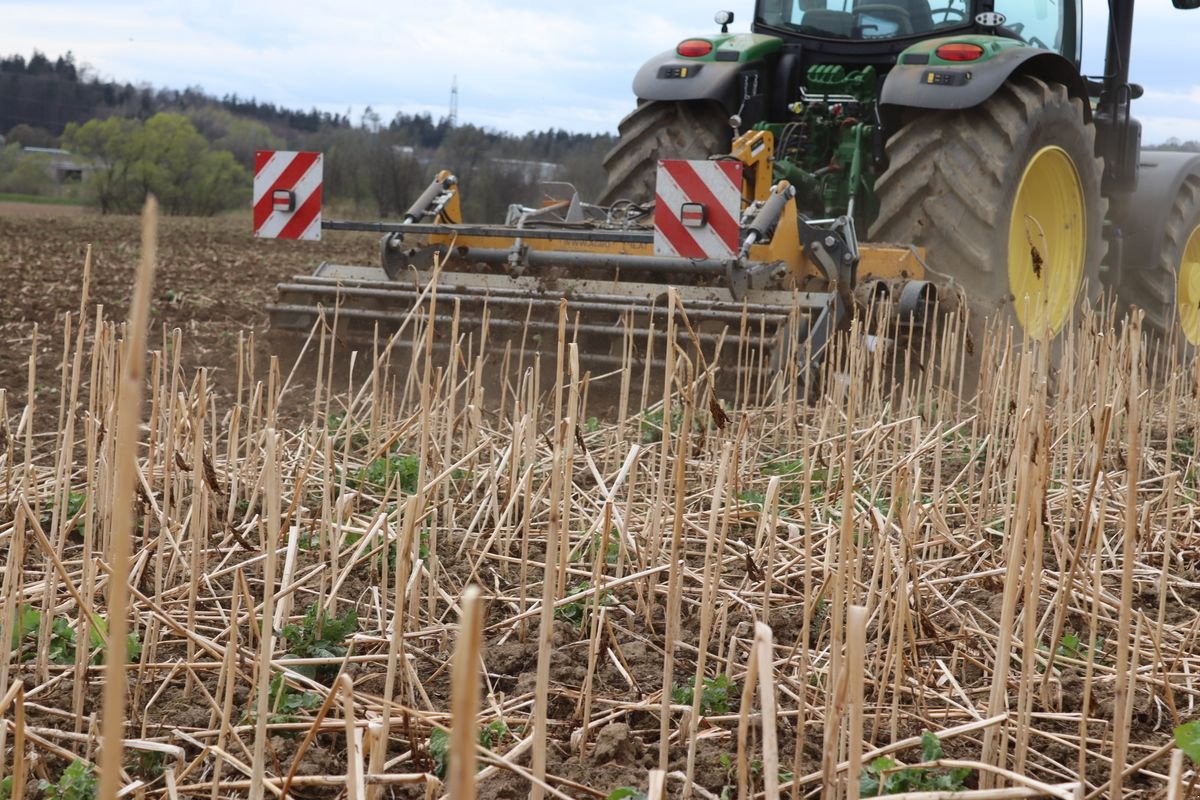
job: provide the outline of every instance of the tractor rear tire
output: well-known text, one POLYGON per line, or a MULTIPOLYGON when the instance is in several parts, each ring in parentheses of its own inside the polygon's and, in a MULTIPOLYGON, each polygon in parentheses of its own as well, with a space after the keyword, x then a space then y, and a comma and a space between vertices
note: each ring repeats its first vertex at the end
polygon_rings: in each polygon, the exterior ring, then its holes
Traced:
POLYGON ((958 111, 912 111, 907 124, 890 137, 886 147, 890 165, 875 184, 881 210, 871 231, 871 240, 920 245, 926 249, 926 260, 934 278, 949 278, 961 290, 970 309, 969 335, 977 348, 987 320, 1015 325, 1014 342, 1019 342, 1023 330, 1031 339, 1056 338, 1076 310, 1093 304, 1099 293, 1099 268, 1106 246, 1101 233, 1107 205, 1100 191, 1102 162, 1094 156, 1095 126, 1085 122, 1083 101, 1069 96, 1065 86, 1017 75, 980 106, 958 111))
POLYGON ((1139 308, 1144 312, 1143 330, 1165 347, 1174 339, 1181 357, 1200 348, 1200 176, 1190 175, 1184 181, 1163 223, 1163 241, 1157 262, 1143 267, 1129 266, 1123 269, 1116 290, 1119 308, 1139 308))
POLYGON ((718 103, 711 101, 645 101, 619 123, 619 141, 605 156, 603 163, 607 176, 607 185, 597 203, 606 206, 621 200, 627 200, 640 205, 647 205, 654 200, 657 161, 664 158, 699 159, 728 152, 732 136, 728 116, 718 103))

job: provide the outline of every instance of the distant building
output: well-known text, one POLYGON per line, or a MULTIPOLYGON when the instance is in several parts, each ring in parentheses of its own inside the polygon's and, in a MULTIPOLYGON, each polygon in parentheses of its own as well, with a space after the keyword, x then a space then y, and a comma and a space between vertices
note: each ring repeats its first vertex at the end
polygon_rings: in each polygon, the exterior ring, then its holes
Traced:
POLYGON ((85 176, 95 170, 96 166, 92 161, 84 159, 60 148, 34 147, 22 147, 22 154, 43 159, 47 170, 58 184, 81 182, 85 176))
POLYGON ((520 173, 526 180, 535 181, 551 181, 555 179, 562 165, 552 162, 534 161, 515 159, 495 158, 492 162, 510 171, 520 173))

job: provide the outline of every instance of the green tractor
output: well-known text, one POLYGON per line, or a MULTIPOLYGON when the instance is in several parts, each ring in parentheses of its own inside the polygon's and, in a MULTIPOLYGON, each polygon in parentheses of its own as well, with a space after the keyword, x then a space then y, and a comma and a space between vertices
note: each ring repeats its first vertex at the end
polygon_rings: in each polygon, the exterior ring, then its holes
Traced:
MULTIPOLYGON (((729 152, 730 141, 745 131, 770 131, 774 141, 773 176, 795 186, 797 211, 806 219, 845 217, 871 241, 923 247, 929 272, 960 287, 978 320, 999 314, 1033 337, 1054 338, 1078 309, 1093 303, 1104 286, 1124 305, 1144 309, 1146 329, 1185 350, 1200 345, 1200 155, 1141 150, 1141 127, 1130 111, 1142 88, 1128 81, 1134 0, 1111 0, 1105 73, 1099 79, 1081 75, 1082 8, 1076 0, 757 0, 751 33, 730 33, 731 11, 716 14, 721 33, 689 38, 643 65, 633 82, 639 106, 620 123, 620 141, 604 159, 609 181, 601 202, 653 203, 657 160, 706 158, 729 152)), ((1200 8, 1200 0, 1172 0, 1178 9, 1200 8)))

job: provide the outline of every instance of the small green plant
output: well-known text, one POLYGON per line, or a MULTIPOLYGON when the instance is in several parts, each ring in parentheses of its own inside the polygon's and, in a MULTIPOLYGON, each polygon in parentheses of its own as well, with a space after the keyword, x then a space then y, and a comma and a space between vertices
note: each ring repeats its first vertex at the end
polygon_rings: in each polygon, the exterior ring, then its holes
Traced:
MULTIPOLYGON (((331 617, 315 605, 308 608, 300 623, 290 623, 284 626, 280 634, 287 652, 294 658, 340 658, 346 654, 345 640, 358 629, 357 611, 352 608, 339 617, 331 617)), ((325 683, 332 681, 337 675, 339 665, 333 664, 297 666, 295 672, 325 683)))
POLYGON ((36 633, 40 625, 41 615, 39 611, 28 604, 22 603, 17 609, 11 635, 11 647, 13 651, 19 648, 22 641, 36 633))
POLYGON ((97 794, 98 782, 92 766, 76 758, 64 771, 56 784, 45 780, 39 781, 38 787, 46 800, 94 800, 97 794))
POLYGON ((632 787, 625 786, 619 787, 613 790, 606 796, 606 800, 647 800, 647 795, 646 793, 632 787))
MULTIPOLYGON (((659 409, 643 412, 640 426, 642 444, 650 444, 662 441, 665 428, 665 415, 660 407, 659 409)), ((671 417, 670 428, 672 432, 678 432, 683 422, 684 414, 682 408, 676 408, 671 417)), ((694 429, 699 429, 699 422, 694 423, 694 429)))
POLYGON ((658 442, 662 440, 663 436, 663 427, 664 415, 661 409, 652 411, 648 411, 643 414, 640 426, 642 443, 647 444, 658 442))
POLYGON ((445 779, 449 754, 449 737, 448 732, 439 728, 434 728, 430 733, 428 744, 429 755, 433 762, 434 773, 437 777, 445 779))
POLYGON ((602 551, 605 563, 611 566, 616 565, 619 559, 620 552, 619 531, 615 528, 606 536, 599 532, 594 534, 587 547, 587 558, 589 563, 593 562, 598 554, 602 551))
MULTIPOLYGON (((1089 648, 1087 644, 1081 642, 1080 636, 1073 632, 1065 632, 1056 650, 1056 655, 1076 659, 1084 659, 1088 657, 1089 648)), ((1100 653, 1104 647, 1104 638, 1099 636, 1092 650, 1094 655, 1100 653)))
POLYGON ((295 721, 295 713, 302 711, 308 711, 318 708, 322 701, 321 696, 313 692, 295 690, 287 684, 282 673, 276 673, 273 677, 269 688, 270 704, 272 715, 268 718, 270 723, 282 723, 295 721))
MULTIPOLYGON (((863 771, 860 777, 860 794, 864 797, 876 797, 900 793, 935 791, 955 792, 963 789, 964 782, 971 772, 969 768, 946 769, 918 767, 903 767, 889 756, 874 759, 863 771)), ((924 731, 921 738, 922 761, 929 762, 944 758, 944 752, 939 739, 932 732, 924 731)))
POLYGON ((594 416, 586 418, 585 427, 586 433, 594 433, 598 431, 600 426, 598 418, 594 416))
MULTIPOLYGON (((1103 637, 1099 637, 1091 648, 1086 641, 1082 640, 1079 634, 1071 631, 1065 631, 1061 637, 1054 651, 1055 655, 1059 657, 1085 661, 1091 658, 1101 663, 1100 655, 1104 649, 1105 641, 1103 637)), ((1044 652, 1049 649, 1043 645, 1038 648, 1044 652)))
POLYGON ((420 533, 418 545, 418 557, 423 560, 428 558, 430 553, 429 545, 430 533, 429 529, 425 529, 420 533))
POLYGON ((504 741, 505 736, 509 735, 509 729, 506 723, 502 720, 496 720, 481 728, 479 734, 479 741, 481 745, 489 749, 493 749, 504 741))
POLYGON ((765 502, 765 495, 760 492, 752 490, 746 490, 739 493, 738 499, 743 503, 755 510, 762 510, 765 502))
MULTIPOLYGON (((429 755, 433 762, 434 774, 441 778, 445 778, 449 760, 449 732, 435 727, 430 733, 428 744, 429 755)), ((482 727, 478 733, 478 740, 481 745, 489 749, 493 749, 502 742, 505 736, 511 736, 511 732, 504 720, 496 720, 482 727)))
POLYGON ((1200 720, 1194 720, 1174 728, 1173 732, 1176 745, 1187 755, 1194 765, 1200 766, 1200 720))
POLYGON ((126 765, 127 770, 145 780, 155 780, 164 773, 165 765, 165 754, 159 751, 141 750, 132 750, 131 759, 126 765))
POLYGON ((346 423, 346 413, 336 413, 328 416, 326 424, 327 431, 335 448, 342 449, 347 445, 346 432, 351 431, 348 442, 352 450, 360 450, 366 447, 369 443, 367 435, 360 429, 353 425, 353 421, 346 423))
MULTIPOLYGON (((736 694, 736 687, 728 675, 722 674, 712 678, 703 678, 700 702, 700 713, 706 716, 716 714, 730 714, 733 706, 732 702, 736 694)), ((690 686, 674 685, 672 692, 672 698, 675 703, 681 705, 692 705, 694 701, 694 687, 690 686)))
MULTIPOLYGON (((56 617, 51 624, 50 637, 47 648, 47 657, 50 663, 57 665, 70 665, 76 661, 76 623, 65 617, 56 617)), ((42 616, 39 610, 27 604, 22 604, 18 609, 10 640, 14 649, 18 648, 22 642, 34 640, 41 624, 42 616)), ((89 634, 88 658, 91 664, 103 664, 104 643, 108 634, 107 622, 99 616, 93 616, 89 634)), ((142 648, 138 634, 131 631, 126 638, 127 660, 132 661, 140 657, 142 648)))
MULTIPOLYGON (((82 511, 86 503, 87 497, 85 492, 69 491, 66 500, 66 513, 61 522, 73 519, 82 511)), ((53 501, 46 508, 42 516, 43 527, 48 527, 52 521, 53 501)), ((83 520, 77 520, 71 530, 75 532, 83 532, 83 520)))
POLYGON ((794 477, 803 474, 805 467, 804 462, 799 459, 793 459, 791 460, 785 460, 769 462, 762 467, 762 474, 769 476, 794 477))
POLYGON ((52 621, 51 628, 51 637, 48 655, 50 662, 58 665, 73 664, 75 660, 76 640, 75 629, 67 619, 60 617, 52 621))
POLYGON ((367 487, 382 491, 387 490, 394 477, 398 479, 400 490, 409 495, 416 493, 420 466, 419 456, 414 455, 381 456, 371 461, 367 466, 355 471, 347 480, 348 485, 358 488, 367 487))
POLYGON ((824 599, 820 599, 815 605, 811 619, 809 632, 810 638, 819 636, 822 629, 829 615, 829 602, 824 599))
MULTIPOLYGON (((563 605, 555 609, 554 615, 556 619, 566 622, 578 629, 582 627, 587 615, 587 610, 593 599, 589 596, 563 605)), ((578 583, 569 588, 568 593, 573 595, 588 589, 591 584, 585 583, 578 583)), ((608 606, 613 605, 613 599, 610 592, 601 592, 599 600, 600 605, 608 606)))

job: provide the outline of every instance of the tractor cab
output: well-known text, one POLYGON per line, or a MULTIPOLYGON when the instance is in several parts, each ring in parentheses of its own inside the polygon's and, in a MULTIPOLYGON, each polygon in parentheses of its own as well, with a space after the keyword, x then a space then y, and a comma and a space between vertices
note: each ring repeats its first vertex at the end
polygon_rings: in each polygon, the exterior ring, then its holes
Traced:
POLYGON ((798 37, 844 43, 889 44, 888 50, 894 53, 918 40, 961 35, 995 35, 1015 40, 1028 46, 1057 52, 1078 63, 1081 19, 1075 4, 1069 0, 954 0, 898 0, 889 3, 871 0, 758 0, 753 28, 757 32, 792 39, 798 37))

